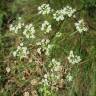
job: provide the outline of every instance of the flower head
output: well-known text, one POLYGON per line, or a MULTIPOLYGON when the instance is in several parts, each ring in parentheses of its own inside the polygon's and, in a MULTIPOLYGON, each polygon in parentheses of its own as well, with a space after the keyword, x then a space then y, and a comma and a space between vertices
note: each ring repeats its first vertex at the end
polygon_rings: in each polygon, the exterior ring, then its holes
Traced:
POLYGON ((51 26, 48 21, 44 21, 41 28, 42 31, 46 31, 43 33, 48 33, 52 30, 51 26))
POLYGON ((11 71, 10 67, 6 67, 7 74, 8 73, 11 71))
POLYGON ((40 55, 41 53, 41 51, 46 51, 46 49, 48 45, 48 43, 51 41, 48 39, 42 39, 41 42, 37 42, 36 45, 40 46, 37 48, 37 51, 40 55))
POLYGON ((76 23, 75 24, 76 30, 80 33, 85 32, 83 31, 88 31, 88 29, 85 24, 83 19, 80 20, 76 23))
POLYGON ((67 81, 69 81, 69 82, 73 80, 73 78, 69 72, 66 77, 67 81))
POLYGON ((17 48, 13 53, 14 58, 15 57, 19 57, 22 58, 27 57, 28 53, 29 55, 29 50, 28 52, 27 47, 23 46, 23 43, 20 43, 20 44, 17 48))
POLYGON ((71 50, 69 54, 68 59, 69 63, 74 64, 79 63, 81 60, 80 56, 74 55, 73 51, 71 50))
POLYGON ((16 24, 10 24, 9 29, 12 33, 13 32, 18 33, 24 25, 24 23, 22 21, 21 17, 19 17, 16 24))
POLYGON ((53 15, 53 18, 57 21, 63 21, 64 20, 64 16, 62 8, 61 10, 57 10, 53 15))
POLYGON ((50 6, 48 5, 50 4, 42 4, 42 5, 38 7, 39 14, 46 15, 44 14, 48 14, 52 11, 50 6))
POLYGON ((67 6, 63 8, 63 14, 68 15, 66 16, 71 17, 76 11, 76 10, 69 6, 67 6))
POLYGON ((35 34, 34 36, 35 30, 33 24, 28 24, 27 26, 26 24, 24 31, 23 32, 23 36, 24 34, 26 38, 35 38, 35 34))
POLYGON ((76 10, 69 6, 67 6, 62 9, 58 10, 53 14, 53 18, 57 21, 63 21, 65 18, 65 16, 71 17, 75 12, 76 10))

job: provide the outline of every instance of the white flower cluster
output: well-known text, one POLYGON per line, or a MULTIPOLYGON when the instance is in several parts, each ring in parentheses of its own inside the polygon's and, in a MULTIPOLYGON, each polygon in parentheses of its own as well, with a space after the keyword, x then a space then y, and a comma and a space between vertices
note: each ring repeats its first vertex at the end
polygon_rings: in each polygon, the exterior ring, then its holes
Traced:
POLYGON ((52 64, 53 68, 51 69, 52 73, 54 70, 56 72, 60 70, 61 66, 60 67, 61 63, 59 62, 54 58, 53 58, 50 64, 52 64))
POLYGON ((55 46, 53 44, 49 44, 50 40, 48 39, 42 39, 41 42, 37 42, 36 45, 40 46, 37 48, 38 55, 39 53, 41 56, 41 52, 45 52, 45 55, 49 56, 50 54, 51 49, 55 46))
POLYGON ((71 17, 76 11, 76 9, 74 9, 70 6, 67 6, 63 8, 63 14, 68 15, 66 16, 71 17))
POLYGON ((76 30, 80 33, 85 32, 83 31, 88 31, 88 29, 85 24, 83 19, 80 20, 76 23, 75 24, 76 30))
POLYGON ((27 36, 25 37, 28 38, 35 38, 35 34, 34 36, 35 30, 33 24, 28 24, 27 26, 26 24, 24 31, 23 30, 23 35, 27 36))
POLYGON ((49 86, 53 84, 53 85, 57 83, 57 82, 60 78, 60 74, 56 73, 59 72, 61 69, 61 63, 56 60, 57 59, 52 59, 52 60, 49 65, 49 66, 51 69, 50 68, 51 72, 49 74, 49 71, 46 75, 45 73, 43 80, 42 78, 42 82, 44 85, 48 85, 49 86))
POLYGON ((45 74, 43 79, 42 80, 43 85, 46 86, 46 85, 49 86, 49 82, 48 77, 49 79, 49 73, 45 74))
POLYGON ((42 4, 42 5, 38 7, 39 14, 45 15, 50 13, 52 10, 50 6, 48 5, 50 4, 42 4))
POLYGON ((21 17, 19 17, 18 22, 15 24, 11 24, 9 28, 10 30, 11 31, 16 33, 23 32, 23 34, 27 39, 31 38, 35 38, 35 34, 34 36, 35 30, 33 24, 29 24, 25 25, 26 24, 22 23, 22 21, 21 17))
POLYGON ((52 30, 51 26, 48 21, 44 21, 41 27, 41 30, 44 31, 46 32, 44 33, 48 33, 52 30))
POLYGON ((13 53, 14 58, 15 57, 26 58, 29 53, 29 50, 28 52, 27 47, 22 46, 25 44, 21 43, 20 44, 17 48, 13 53))
POLYGON ((10 24, 9 29, 9 30, 13 32, 18 33, 24 25, 24 22, 23 24, 20 16, 18 19, 18 23, 16 24, 10 24))
POLYGON ((53 83, 53 85, 57 83, 57 80, 60 78, 56 75, 53 74, 55 73, 47 73, 46 75, 45 73, 43 80, 42 78, 42 83, 45 87, 47 85, 48 86, 52 86, 53 83))
POLYGON ((49 56, 50 54, 51 49, 55 46, 52 44, 48 44, 46 48, 46 50, 45 55, 49 56))
POLYGON ((47 46, 50 41, 49 39, 42 39, 41 42, 38 42, 35 44, 39 46, 37 50, 37 51, 40 55, 42 51, 44 52, 45 51, 47 46))
POLYGON ((64 20, 64 16, 62 8, 61 10, 57 10, 53 15, 53 18, 57 21, 63 21, 64 20))
POLYGON ((71 17, 74 13, 76 10, 69 6, 65 6, 67 7, 62 8, 64 9, 58 10, 53 14, 53 18, 57 21, 61 21, 64 20, 65 16, 71 17))
POLYGON ((69 54, 68 59, 69 63, 74 64, 79 63, 81 60, 80 56, 74 55, 73 51, 71 50, 69 54))
POLYGON ((73 77, 69 72, 66 77, 66 80, 70 82, 73 80, 73 77))

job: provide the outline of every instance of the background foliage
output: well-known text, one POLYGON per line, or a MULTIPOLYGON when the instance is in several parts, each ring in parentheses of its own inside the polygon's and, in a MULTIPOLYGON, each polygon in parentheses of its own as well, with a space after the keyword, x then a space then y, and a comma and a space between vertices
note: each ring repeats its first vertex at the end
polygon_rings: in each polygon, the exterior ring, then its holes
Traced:
MULTIPOLYGON (((35 66, 33 61, 33 64, 32 64, 27 65, 22 63, 26 63, 26 61, 19 61, 19 59, 16 65, 13 61, 13 59, 10 55, 11 50, 14 48, 17 41, 15 40, 17 40, 15 36, 9 34, 9 30, 8 27, 11 22, 20 16, 25 20, 25 22, 32 22, 37 24, 38 27, 40 21, 45 18, 40 18, 36 16, 37 12, 37 7, 44 3, 49 3, 55 10, 58 9, 62 8, 64 6, 68 5, 72 6, 78 10, 77 14, 79 19, 80 17, 80 16, 84 18, 88 24, 89 28, 90 29, 88 33, 86 33, 81 36, 77 35, 72 37, 72 38, 66 40, 67 41, 61 39, 61 41, 55 38, 52 39, 52 42, 57 42, 58 46, 56 48, 55 46, 55 51, 53 49, 53 57, 55 52, 56 54, 55 57, 63 59, 63 57, 57 55, 61 54, 63 55, 67 53, 62 53, 62 51, 65 51, 73 45, 74 45, 74 49, 73 47, 72 49, 80 50, 81 54, 84 59, 84 62, 79 66, 77 66, 77 70, 76 68, 73 73, 78 75, 73 83, 72 87, 71 85, 71 90, 70 88, 66 90, 62 89, 60 89, 60 93, 56 95, 50 95, 53 96, 96 96, 96 0, 1 0, 0 3, 0 96, 22 96, 22 95, 24 91, 25 90, 29 88, 30 91, 30 88, 29 81, 31 77, 25 82, 21 82, 20 78, 22 74, 20 74, 25 67, 30 70, 32 71, 32 68, 34 72, 35 71, 34 66, 35 66), (10 75, 6 73, 6 66, 9 66, 13 68, 15 66, 17 70, 13 70, 13 71, 10 75), (70 42, 73 41, 75 42, 70 42), (62 45, 62 49, 61 47, 62 45)), ((62 31, 60 32, 65 31, 73 30, 71 27, 71 21, 68 21, 68 23, 66 19, 64 26, 66 26, 60 30, 62 31)), ((42 95, 40 95, 40 93, 37 86, 34 86, 32 91, 36 90, 39 95, 40 96, 44 96, 42 95)), ((33 78, 36 78, 39 74, 40 76, 39 72, 37 72, 32 74, 35 74, 33 78)), ((63 37, 65 40, 66 38, 67 34, 66 31, 63 37)), ((40 37, 42 38, 42 34, 40 37)), ((36 95, 31 95, 34 96, 36 95)))

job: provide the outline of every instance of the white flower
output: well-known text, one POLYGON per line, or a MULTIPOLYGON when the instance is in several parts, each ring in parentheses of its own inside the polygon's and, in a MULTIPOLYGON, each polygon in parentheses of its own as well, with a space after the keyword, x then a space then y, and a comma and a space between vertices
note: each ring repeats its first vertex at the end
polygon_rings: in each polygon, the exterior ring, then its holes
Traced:
POLYGON ((8 67, 6 67, 7 74, 8 73, 12 70, 8 67))
POLYGON ((80 56, 74 55, 73 51, 71 50, 69 54, 68 59, 69 63, 74 64, 79 63, 81 60, 80 56))
POLYGON ((56 37, 60 37, 62 34, 63 33, 57 32, 56 35, 56 37))
POLYGON ((48 77, 47 73, 46 75, 45 73, 44 78, 46 78, 47 80, 48 77))
POLYGON ((25 25, 22 21, 20 16, 18 19, 18 22, 10 25, 9 27, 10 31, 14 32, 15 33, 23 32, 23 34, 27 39, 31 38, 35 38, 34 32, 35 34, 35 29, 33 25, 34 24, 29 24, 25 25))
POLYGON ((42 83, 45 87, 45 85, 50 86, 52 86, 52 83, 53 85, 57 83, 60 78, 60 74, 57 73, 61 70, 61 64, 62 63, 58 62, 54 57, 49 64, 49 69, 45 75, 44 73, 44 76, 42 80, 42 83), (50 70, 50 71, 49 72, 49 70, 50 70))
POLYGON ((83 19, 80 20, 76 23, 75 24, 76 30, 80 33, 82 33, 84 31, 88 31, 88 29, 85 24, 83 19))
POLYGON ((43 80, 42 78, 42 83, 43 83, 45 87, 45 85, 49 86, 49 82, 48 77, 49 79, 49 73, 48 73, 46 75, 45 73, 43 80))
POLYGON ((27 47, 23 46, 23 43, 20 43, 20 45, 16 47, 18 48, 13 52, 13 56, 16 57, 16 56, 22 58, 27 57, 28 53, 29 55, 29 50, 28 52, 27 47))
POLYGON ((69 6, 67 6, 63 8, 63 14, 69 16, 67 17, 71 17, 74 13, 75 11, 76 13, 76 10, 69 6))
POLYGON ((50 63, 49 66, 50 69, 51 67, 50 71, 51 69, 50 77, 52 82, 55 83, 60 79, 60 73, 58 73, 62 70, 61 67, 61 63, 54 58, 53 58, 50 63))
POLYGON ((25 93, 24 91, 24 96, 29 96, 29 92, 27 90, 25 93))
POLYGON ((64 16, 62 8, 61 10, 57 10, 53 15, 53 18, 57 21, 63 21, 64 20, 64 16))
POLYGON ((49 33, 52 29, 51 26, 48 21, 44 21, 41 27, 41 31, 45 31, 45 33, 49 33))
POLYGON ((48 87, 49 83, 47 79, 43 79, 42 82, 44 85, 44 86, 47 85, 48 87))
POLYGON ((23 46, 25 44, 21 43, 20 42, 20 46, 23 46))
POLYGON ((19 17, 17 21, 19 21, 15 24, 10 24, 9 29, 11 31, 15 33, 18 33, 24 25, 24 24, 20 18, 22 17, 19 17))
POLYGON ((71 82, 73 79, 73 77, 69 74, 71 73, 67 74, 66 78, 67 80, 67 81, 71 82))
POLYGON ((65 16, 71 17, 75 12, 76 10, 69 6, 65 6, 67 7, 62 8, 64 9, 58 10, 53 14, 53 18, 57 21, 63 21, 65 18, 65 16))
POLYGON ((55 66, 60 65, 60 61, 59 63, 54 57, 52 60, 52 62, 55 66))
POLYGON ((41 54, 41 50, 44 51, 46 51, 46 49, 48 45, 48 43, 51 41, 48 39, 42 39, 41 41, 36 43, 36 45, 40 46, 37 48, 37 52, 40 54, 41 54))
POLYGON ((34 36, 35 30, 33 24, 27 24, 25 27, 24 31, 23 32, 23 36, 24 34, 27 39, 30 38, 35 38, 35 34, 34 36))
POLYGON ((37 48, 38 55, 39 53, 41 56, 41 48, 37 48))
POLYGON ((52 10, 50 6, 48 5, 50 4, 42 4, 42 5, 38 7, 39 14, 46 15, 44 14, 49 14, 52 10))
POLYGON ((14 51, 13 54, 14 57, 16 57, 17 51, 14 51))
POLYGON ((36 45, 41 45, 41 42, 37 42, 36 45))
POLYGON ((50 52, 54 45, 50 44, 48 44, 47 48, 46 46, 46 51, 45 53, 48 57, 50 54, 50 52))
POLYGON ((60 71, 61 69, 61 63, 59 62, 54 58, 53 58, 50 64, 51 65, 53 66, 53 70, 52 68, 51 71, 56 72, 60 71))

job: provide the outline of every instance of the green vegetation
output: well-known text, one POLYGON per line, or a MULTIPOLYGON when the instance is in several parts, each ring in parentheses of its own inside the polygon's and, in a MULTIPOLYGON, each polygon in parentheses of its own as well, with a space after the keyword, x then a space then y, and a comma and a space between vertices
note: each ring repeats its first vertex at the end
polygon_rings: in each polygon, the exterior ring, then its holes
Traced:
POLYGON ((96 96, 96 0, 1 0, 0 3, 0 96, 96 96), (71 17, 69 16, 70 12, 66 15, 62 14, 65 16, 62 20, 56 20, 55 16, 53 16, 58 9, 60 13, 60 9, 66 8, 67 5, 72 7, 73 12, 71 17), (48 14, 38 14, 38 7, 43 4, 49 4, 52 9, 48 14), (81 23, 84 22, 84 29, 77 31, 75 23, 79 22, 81 19, 81 23), (70 54, 74 55, 75 60, 73 63, 70 58, 71 58, 70 54), (43 23, 47 20, 48 22, 43 23), (76 11, 73 10, 76 9, 76 11))

